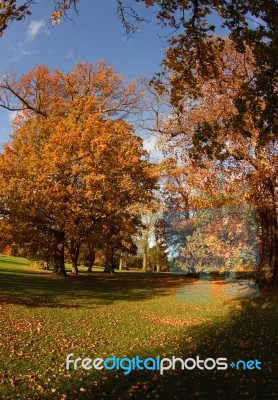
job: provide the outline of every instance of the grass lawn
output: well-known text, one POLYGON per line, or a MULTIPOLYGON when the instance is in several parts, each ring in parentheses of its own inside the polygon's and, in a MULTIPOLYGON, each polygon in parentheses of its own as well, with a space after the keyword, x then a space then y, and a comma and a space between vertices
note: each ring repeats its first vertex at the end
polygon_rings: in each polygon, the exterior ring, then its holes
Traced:
POLYGON ((0 256, 0 398, 4 400, 92 399, 166 399, 240 399, 265 400, 278 398, 277 378, 277 293, 269 290, 261 293, 259 297, 252 299, 238 299, 230 300, 225 297, 223 281, 214 279, 211 286, 211 298, 209 302, 177 302, 175 290, 190 281, 181 276, 153 273, 120 272, 112 276, 96 272, 88 274, 82 269, 79 277, 58 278, 48 271, 36 270, 28 265, 25 259, 0 256), (160 375, 159 371, 136 370, 127 375, 121 370, 102 371, 65 369, 65 360, 68 353, 73 353, 77 357, 103 358, 115 356, 132 358, 138 355, 142 359, 149 357, 194 357, 208 358, 227 357, 229 361, 256 359, 262 362, 262 370, 237 370, 233 369, 204 371, 200 370, 169 370, 160 375))

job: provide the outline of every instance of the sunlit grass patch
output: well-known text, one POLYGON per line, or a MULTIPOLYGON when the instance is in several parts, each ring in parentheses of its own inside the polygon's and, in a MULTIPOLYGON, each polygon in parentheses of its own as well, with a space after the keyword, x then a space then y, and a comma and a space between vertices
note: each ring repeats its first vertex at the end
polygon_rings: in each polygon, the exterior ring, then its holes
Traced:
POLYGON ((29 267, 24 260, 0 258, 0 327, 0 349, 1 355, 0 392, 2 400, 27 399, 141 399, 146 398, 171 399, 250 398, 254 399, 271 398, 276 384, 273 378, 275 358, 274 350, 276 341, 274 328, 277 323, 277 296, 273 293, 263 293, 257 299, 230 300, 225 298, 222 280, 212 280, 210 302, 204 303, 193 302, 189 303, 176 302, 176 289, 191 281, 185 277, 168 274, 148 274, 125 272, 111 276, 98 272, 87 275, 84 269, 78 278, 59 278, 50 273, 42 273, 29 267), (226 357, 230 360, 237 358, 259 358, 263 364, 264 370, 245 373, 238 371, 168 371, 161 377, 158 371, 134 371, 127 375, 120 371, 85 371, 79 368, 75 371, 65 369, 65 357, 70 353, 82 357, 134 357, 138 355, 142 358, 161 356, 166 357, 226 357))

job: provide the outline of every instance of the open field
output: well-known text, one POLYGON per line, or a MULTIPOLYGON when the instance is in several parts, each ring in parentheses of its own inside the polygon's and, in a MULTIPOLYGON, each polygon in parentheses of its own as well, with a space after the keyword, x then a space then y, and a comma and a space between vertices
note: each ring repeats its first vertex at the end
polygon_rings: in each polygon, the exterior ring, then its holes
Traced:
POLYGON ((212 281, 210 302, 176 302, 176 289, 185 283, 192 282, 181 276, 174 276, 170 274, 121 272, 111 276, 100 272, 88 274, 81 268, 81 276, 64 278, 56 277, 48 271, 37 270, 29 266, 25 259, 0 256, 0 398, 4 400, 47 399, 206 399, 277 399, 277 381, 274 374, 277 369, 277 293, 270 291, 261 293, 258 298, 229 300, 225 298, 223 280, 212 281), (262 362, 262 370, 235 370, 230 368, 223 371, 179 370, 165 371, 162 377, 158 371, 133 371, 126 376, 122 370, 103 371, 65 370, 65 360, 68 353, 73 353, 77 357, 103 358, 115 356, 132 358, 138 355, 141 359, 155 356, 168 357, 227 357, 229 361, 257 359, 262 362))

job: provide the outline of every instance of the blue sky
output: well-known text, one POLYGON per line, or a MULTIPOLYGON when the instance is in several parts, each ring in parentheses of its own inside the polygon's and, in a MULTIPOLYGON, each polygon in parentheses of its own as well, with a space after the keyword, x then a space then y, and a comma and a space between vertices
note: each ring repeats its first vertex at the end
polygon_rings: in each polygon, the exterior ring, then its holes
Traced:
MULTIPOLYGON (((71 13, 73 21, 67 21, 53 27, 49 24, 49 18, 52 11, 54 0, 40 0, 32 6, 32 15, 22 21, 13 23, 4 33, 0 40, 0 52, 1 56, 0 71, 0 76, 9 72, 15 72, 19 75, 40 64, 45 64, 52 70, 56 68, 66 73, 79 61, 96 62, 102 58, 108 65, 112 65, 117 72, 123 74, 127 81, 132 79, 139 75, 151 78, 155 72, 160 71, 160 64, 167 46, 166 39, 161 36, 167 32, 157 25, 154 9, 147 9, 141 4, 132 2, 139 14, 149 21, 141 24, 140 31, 133 37, 128 39, 125 34, 124 29, 117 17, 116 0, 82 0, 79 4, 79 17, 71 13)), ((4 142, 8 142, 11 131, 11 121, 15 114, 0 107, 0 149, 4 142)), ((145 149, 152 150, 153 160, 160 158, 160 153, 153 150, 155 141, 154 137, 149 136, 144 141, 145 149)), ((220 22, 219 18, 213 13, 209 22, 220 22)))
MULTIPOLYGON (((0 76, 8 72, 15 72, 19 75, 40 64, 45 64, 52 69, 57 68, 64 72, 68 71, 79 61, 96 62, 102 58, 109 65, 113 65, 116 71, 123 74, 128 81, 139 75, 146 75, 150 77, 157 71, 165 50, 165 46, 158 34, 159 30, 154 22, 155 18, 152 10, 146 10, 142 8, 142 12, 150 22, 142 24, 141 31, 132 38, 127 39, 122 26, 116 15, 116 5, 114 0, 81 0, 79 7, 79 17, 73 15, 73 22, 67 21, 52 28, 46 19, 51 13, 52 0, 50 1, 39 1, 32 7, 32 15, 21 22, 14 22, 0 40, 0 52, 1 56, 0 71, 0 76)), ((9 139, 11 131, 10 122, 14 114, 0 108, 0 146, 9 139)))

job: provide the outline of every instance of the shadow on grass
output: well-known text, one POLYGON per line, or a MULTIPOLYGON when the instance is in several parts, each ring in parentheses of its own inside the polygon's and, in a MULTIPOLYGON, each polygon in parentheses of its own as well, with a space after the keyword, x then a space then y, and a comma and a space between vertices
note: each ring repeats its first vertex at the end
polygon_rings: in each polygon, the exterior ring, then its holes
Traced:
MULTIPOLYGON (((209 400, 243 399, 256 400, 277 399, 278 387, 276 376, 278 364, 277 355, 277 338, 275 334, 278 326, 277 303, 277 293, 266 293, 255 299, 239 300, 234 301, 241 307, 231 312, 230 319, 218 324, 209 325, 205 324, 195 327, 188 333, 181 334, 177 342, 173 344, 173 348, 180 348, 172 354, 168 354, 168 357, 176 356, 184 359, 190 357, 196 358, 199 354, 200 359, 226 357, 229 364, 241 359, 245 361, 258 359, 261 363, 261 370, 256 369, 252 370, 237 369, 230 367, 224 371, 216 370, 207 371, 197 370, 169 370, 160 375, 158 371, 133 371, 125 376, 122 371, 102 371, 102 375, 95 386, 92 376, 84 371, 80 372, 83 381, 79 385, 77 379, 71 383, 67 393, 67 399, 113 399, 124 400, 132 398, 136 400, 149 399, 170 400, 168 399, 209 400), (187 340, 189 335, 193 335, 193 343, 189 345, 187 340)), ((142 359, 153 356, 142 352, 139 348, 137 354, 131 352, 126 356, 131 358, 137 355, 142 359)), ((159 348, 156 355, 160 355, 159 348)))
MULTIPOLYGON (((109 305, 116 301, 142 301, 158 296, 166 296, 178 288, 183 289, 191 286, 192 282, 199 282, 198 278, 189 278, 185 275, 176 275, 160 273, 124 272, 117 273, 114 275, 104 274, 100 272, 86 273, 81 273, 77 278, 70 275, 66 278, 57 276, 50 271, 37 270, 21 262, 5 259, 1 262, 6 264, 4 269, 0 264, 0 303, 6 304, 23 305, 33 307, 68 308, 77 309, 86 306, 86 308, 94 308, 109 305), (11 264, 20 264, 20 269, 17 265, 15 267, 11 264)), ((219 282, 219 274, 211 274, 210 281, 222 286, 226 283, 224 278, 219 282)), ((199 290, 196 285, 196 290, 199 290)))
POLYGON ((140 301, 152 298, 156 296, 166 296, 180 284, 188 282, 193 280, 182 277, 175 277, 169 274, 151 273, 122 272, 114 275, 109 275, 101 273, 95 273, 80 275, 76 277, 70 276, 66 278, 57 276, 50 272, 46 271, 22 270, 16 269, 13 273, 12 269, 0 270, 0 303, 7 304, 19 304, 34 307, 69 308, 92 308, 109 305, 116 301, 140 301))
MULTIPOLYGON (((167 371, 161 376, 158 371, 133 371, 128 375, 124 375, 123 371, 102 371, 97 375, 91 371, 69 371, 71 376, 59 375, 53 379, 54 364, 50 364, 51 370, 50 380, 55 381, 55 394, 49 388, 48 397, 38 392, 35 397, 22 397, 12 397, 6 396, 5 400, 36 398, 40 400, 63 399, 62 394, 67 394, 66 400, 103 400, 150 399, 167 400, 171 399, 206 400, 238 399, 265 400, 277 398, 277 381, 274 376, 277 365, 277 339, 275 335, 278 326, 277 301, 277 293, 264 291, 257 299, 225 300, 216 303, 221 307, 228 303, 231 313, 221 319, 203 322, 195 326, 187 326, 178 330, 178 335, 172 335, 168 340, 166 353, 160 342, 153 341, 144 347, 139 344, 131 350, 126 349, 125 356, 131 358, 137 355, 142 359, 164 354, 168 357, 176 356, 184 359, 190 357, 211 358, 226 357, 229 363, 242 359, 246 361, 256 359, 262 362, 262 370, 237 370, 230 368, 224 371, 181 370, 167 371)), ((97 273, 64 279, 54 276, 50 273, 34 274, 32 270, 15 268, 14 272, 0 270, 0 299, 7 304, 19 304, 32 307, 87 308, 103 307, 100 312, 105 316, 105 306, 117 301, 126 301, 137 302, 175 293, 176 287, 192 280, 179 276, 173 276, 165 274, 119 273, 114 276, 97 273)), ((118 354, 98 354, 104 359, 118 354)), ((27 388, 27 382, 20 382, 22 391, 27 388)), ((60 354, 60 359, 63 363, 67 354, 60 354)), ((204 303, 200 307, 210 307, 210 303, 204 303)), ((190 307, 190 303, 185 303, 185 307, 190 307)), ((64 363, 58 367, 64 369, 64 363)), ((41 384, 45 385, 45 376, 41 384)), ((80 323, 80 330, 85 328, 80 323)), ((161 332, 165 327, 161 324, 161 332)), ((46 351, 53 350, 50 346, 46 351)), ((223 285, 219 284, 217 290, 223 285)))
POLYGON ((11 269, 12 267, 12 265, 17 265, 22 267, 27 266, 28 266, 28 263, 26 259, 21 258, 18 260, 17 261, 15 257, 10 258, 9 256, 2 256, 1 254, 0 263, 0 268, 2 263, 2 265, 11 265, 11 269))

